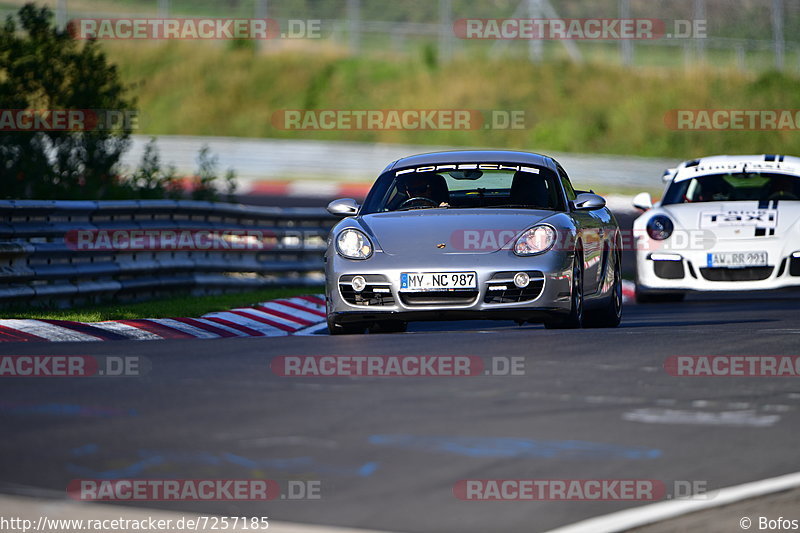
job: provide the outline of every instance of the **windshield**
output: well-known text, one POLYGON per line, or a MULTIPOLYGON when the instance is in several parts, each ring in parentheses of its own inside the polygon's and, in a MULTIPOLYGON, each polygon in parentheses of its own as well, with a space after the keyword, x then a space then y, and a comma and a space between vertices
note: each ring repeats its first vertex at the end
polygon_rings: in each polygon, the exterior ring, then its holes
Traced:
POLYGON ((727 201, 749 201, 800 200, 800 178, 795 176, 770 173, 745 172, 708 175, 672 183, 666 192, 662 205, 685 203, 727 201))
MULTIPOLYGON (((460 165, 458 170, 432 171, 430 167, 392 171, 381 176, 368 197, 362 210, 362 214, 423 209, 494 208, 522 208, 552 210, 564 210, 564 204, 556 175, 548 168, 538 167, 470 164, 460 165), (477 170, 481 167, 493 166, 498 168, 477 170), (472 168, 460 169, 467 166, 472 168)), ((455 169, 457 165, 447 165, 455 169)))

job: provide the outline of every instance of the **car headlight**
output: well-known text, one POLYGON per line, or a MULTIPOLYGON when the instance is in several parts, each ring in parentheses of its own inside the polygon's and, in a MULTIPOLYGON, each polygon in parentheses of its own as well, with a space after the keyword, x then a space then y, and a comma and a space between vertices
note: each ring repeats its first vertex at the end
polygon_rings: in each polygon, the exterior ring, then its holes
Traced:
POLYGON ((542 253, 552 248, 556 241, 557 235, 555 229, 550 226, 544 225, 539 225, 531 228, 522 233, 515 242, 513 250, 516 255, 523 256, 528 256, 542 253))
POLYGON ((664 240, 670 237, 674 229, 674 225, 671 219, 664 215, 656 215, 647 222, 646 229, 649 236, 655 240, 664 240))
POLYGON ((366 235, 359 230, 348 228, 340 232, 336 239, 336 247, 339 254, 344 257, 350 259, 366 259, 371 256, 373 250, 372 245, 366 235))

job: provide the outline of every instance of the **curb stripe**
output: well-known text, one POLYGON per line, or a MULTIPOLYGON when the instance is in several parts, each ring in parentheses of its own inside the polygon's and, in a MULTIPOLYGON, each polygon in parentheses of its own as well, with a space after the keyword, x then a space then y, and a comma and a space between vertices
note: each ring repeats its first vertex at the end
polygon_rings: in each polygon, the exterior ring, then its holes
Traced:
POLYGON ((218 328, 223 331, 226 331, 232 334, 234 338, 243 337, 249 336, 247 334, 240 330, 235 329, 222 324, 218 322, 213 322, 207 317, 202 317, 204 318, 193 319, 209 327, 214 327, 218 328))
POLYGON ((30 320, 9 319, 4 321, 5 325, 24 332, 28 332, 47 341, 59 342, 76 341, 101 341, 99 338, 74 331, 70 329, 38 320, 34 319, 30 320))
POLYGON ((9 342, 20 341, 24 342, 31 341, 43 341, 48 340, 43 338, 20 330, 16 330, 6 326, 0 325, 0 333, 1 333, 10 337, 9 339, 3 339, 3 341, 11 341, 9 342))
POLYGON ((186 333, 160 324, 146 319, 139 319, 135 320, 122 320, 118 322, 134 327, 143 329, 157 335, 162 338, 167 339, 172 339, 193 338, 192 336, 186 333))
POLYGON ((318 305, 322 307, 325 307, 326 303, 324 298, 322 298, 315 296, 299 296, 296 298, 305 300, 318 305))
POLYGON ((254 315, 256 314, 236 310, 238 311, 230 311, 233 313, 242 317, 260 322, 282 330, 288 332, 292 332, 297 330, 297 328, 284 324, 259 316, 254 315))
POLYGON ((287 300, 303 307, 304 308, 313 309, 320 312, 325 313, 325 303, 321 304, 315 303, 303 298, 299 297, 294 297, 287 300))
POLYGON ((175 320, 171 318, 163 318, 161 319, 152 319, 152 321, 162 325, 185 333, 189 335, 193 338, 215 339, 220 337, 213 333, 207 331, 175 320))
POLYGON ((73 321, 59 320, 40 319, 40 321, 71 330, 96 337, 101 340, 124 340, 126 337, 117 333, 102 330, 92 325, 73 321))
POLYGON ((291 328, 291 332, 297 330, 303 327, 305 327, 299 320, 283 318, 262 309, 252 308, 248 308, 246 309, 240 309, 236 310, 247 313, 247 316, 257 316, 291 328))
POLYGON ((310 325, 315 322, 314 321, 303 318, 289 314, 265 305, 260 305, 256 308, 262 311, 300 324, 305 326, 310 325))
POLYGON ((275 303, 279 303, 281 305, 291 307, 298 310, 308 313, 312 313, 323 317, 327 315, 317 309, 313 309, 301 305, 296 303, 289 300, 279 300, 275 303))
POLYGON ((126 340, 161 340, 163 339, 159 336, 143 329, 125 324, 118 321, 103 321, 105 322, 93 323, 92 325, 100 329, 117 333, 124 336, 126 340))
POLYGON ((195 328, 204 330, 215 334, 223 338, 239 337, 239 335, 230 331, 208 324, 192 318, 174 318, 173 320, 181 322, 195 327, 195 328))
POLYGON ((231 312, 216 313, 215 318, 220 318, 234 324, 246 327, 250 329, 258 332, 265 336, 280 336, 287 335, 290 333, 278 328, 266 324, 246 315, 242 315, 231 312))
POLYGON ((205 317, 206 320, 210 320, 233 329, 239 330, 245 333, 249 336, 257 337, 266 336, 263 332, 255 330, 243 325, 238 324, 222 318, 216 317, 205 317))

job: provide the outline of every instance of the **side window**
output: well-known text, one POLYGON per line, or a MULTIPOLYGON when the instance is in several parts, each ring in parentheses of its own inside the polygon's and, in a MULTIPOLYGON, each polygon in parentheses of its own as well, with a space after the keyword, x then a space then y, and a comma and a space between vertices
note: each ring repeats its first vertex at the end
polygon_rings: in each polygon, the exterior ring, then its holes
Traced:
POLYGON ((559 165, 557 165, 558 172, 564 189, 568 200, 570 201, 575 200, 576 194, 564 169, 559 165))

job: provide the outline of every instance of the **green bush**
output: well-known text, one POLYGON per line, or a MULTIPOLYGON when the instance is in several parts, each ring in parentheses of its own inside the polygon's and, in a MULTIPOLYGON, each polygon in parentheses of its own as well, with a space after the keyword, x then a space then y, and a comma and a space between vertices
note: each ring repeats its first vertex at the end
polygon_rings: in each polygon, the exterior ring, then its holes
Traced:
MULTIPOLYGON (((20 110, 45 118, 54 111, 87 111, 85 125, 74 129, 47 127, 13 131, 20 122, 0 122, 0 196, 5 198, 72 199, 177 198, 184 195, 182 184, 172 168, 163 169, 153 140, 147 145, 140 167, 130 175, 122 175, 119 168, 120 157, 130 145, 134 120, 109 121, 93 126, 92 119, 108 117, 108 111, 136 119, 135 100, 127 96, 128 88, 122 83, 116 66, 112 64, 95 41, 76 41, 67 30, 60 30, 52 25, 53 14, 49 9, 27 4, 15 16, 9 16, 0 30, 0 111, 8 121, 20 110)), ((199 157, 199 171, 191 194, 194 199, 218 200, 215 184, 217 180, 216 161, 204 148, 199 157)), ((225 178, 228 195, 234 192, 233 174, 229 171, 225 178)))

